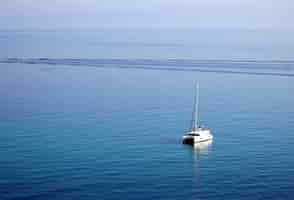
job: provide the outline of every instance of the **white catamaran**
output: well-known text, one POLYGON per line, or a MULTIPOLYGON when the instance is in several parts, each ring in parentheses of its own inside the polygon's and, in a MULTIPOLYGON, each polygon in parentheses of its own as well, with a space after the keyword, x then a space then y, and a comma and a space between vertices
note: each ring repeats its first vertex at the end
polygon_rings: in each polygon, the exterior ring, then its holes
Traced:
POLYGON ((182 139, 183 144, 193 144, 208 141, 213 139, 213 136, 209 128, 204 128, 200 126, 198 122, 199 118, 198 114, 199 96, 199 87, 198 82, 196 88, 196 93, 194 97, 194 106, 192 114, 191 127, 191 131, 185 134, 182 139))

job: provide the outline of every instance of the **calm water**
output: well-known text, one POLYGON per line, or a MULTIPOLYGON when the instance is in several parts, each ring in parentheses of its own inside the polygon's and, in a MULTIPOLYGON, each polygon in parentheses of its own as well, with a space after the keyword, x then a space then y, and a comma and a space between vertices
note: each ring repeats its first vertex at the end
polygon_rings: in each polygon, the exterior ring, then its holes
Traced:
MULTIPOLYGON (((27 64, 17 63, 0 63, 0 199, 267 199, 293 199, 294 193, 294 80, 292 76, 241 74, 213 72, 156 70, 130 68, 74 66, 63 63, 51 65, 41 63, 27 64), (200 84, 200 121, 211 128, 214 135, 214 142, 194 148, 180 144, 181 135, 189 128, 193 96, 193 85, 196 79, 200 84)), ((58 42, 55 52, 51 42, 66 40, 65 34, 62 38, 33 43, 29 47, 29 43, 45 36, 34 33, 10 33, 4 32, 0 40, 6 44, 0 48, 3 58, 48 58, 52 57, 65 58, 90 58, 94 56, 91 45, 73 43, 82 47, 78 50, 64 44, 63 49, 57 48, 63 44, 58 42), (56 57, 57 52, 64 53, 56 57)), ((284 68, 283 62, 274 65, 285 73, 293 74, 293 63, 284 68)), ((112 58, 111 51, 104 55, 97 52, 98 57, 112 58)), ((273 63, 270 62, 257 72, 269 70, 273 63)), ((117 45, 111 46, 106 45, 106 49, 114 49, 114 54, 118 53, 117 45)), ((238 68, 239 63, 228 63, 227 68, 238 68)), ((133 46, 126 49, 128 56, 134 50, 133 46)), ((246 55, 239 51, 238 58, 245 59, 246 55)), ((248 63, 250 69, 256 67, 255 63, 248 63)), ((55 38, 57 33, 47 34, 51 37, 55 38)), ((162 49, 158 57, 165 57, 162 49)), ((151 48, 148 42, 142 48, 151 48)), ((152 46, 152 49, 169 48, 152 46)), ((144 57, 141 51, 139 59, 144 57)), ((151 55, 151 50, 144 53, 151 55)), ((135 49, 141 49, 139 44, 135 49)))

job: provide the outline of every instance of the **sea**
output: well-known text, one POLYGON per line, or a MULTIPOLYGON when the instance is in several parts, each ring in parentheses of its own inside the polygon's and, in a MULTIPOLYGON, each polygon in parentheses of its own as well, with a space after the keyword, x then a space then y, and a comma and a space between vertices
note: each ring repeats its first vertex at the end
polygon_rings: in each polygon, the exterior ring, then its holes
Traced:
POLYGON ((290 33, 264 30, 117 30, 41 30, 37 31, 11 30, 0 31, 0 200, 89 199, 143 199, 207 199, 294 199, 294 43, 290 33), (193 146, 183 145, 180 138, 190 129, 195 83, 200 85, 199 116, 201 125, 210 128, 214 137, 212 141, 193 146))

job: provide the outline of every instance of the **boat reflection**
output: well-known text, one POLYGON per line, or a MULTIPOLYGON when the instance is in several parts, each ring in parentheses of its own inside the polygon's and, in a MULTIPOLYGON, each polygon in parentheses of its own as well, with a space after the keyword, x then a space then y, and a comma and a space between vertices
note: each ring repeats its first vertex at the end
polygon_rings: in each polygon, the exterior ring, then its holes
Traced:
POLYGON ((193 188, 197 191, 198 186, 201 172, 201 167, 200 167, 202 159, 203 160, 205 160, 205 157, 208 157, 211 150, 211 148, 213 140, 208 140, 208 141, 197 143, 196 142, 193 146, 194 153, 193 151, 192 170, 192 182, 193 188))
POLYGON ((208 155, 210 150, 210 148, 212 144, 212 141, 214 140, 208 140, 208 141, 197 143, 196 142, 193 146, 194 152, 197 153, 195 154, 199 156, 202 155, 208 155))

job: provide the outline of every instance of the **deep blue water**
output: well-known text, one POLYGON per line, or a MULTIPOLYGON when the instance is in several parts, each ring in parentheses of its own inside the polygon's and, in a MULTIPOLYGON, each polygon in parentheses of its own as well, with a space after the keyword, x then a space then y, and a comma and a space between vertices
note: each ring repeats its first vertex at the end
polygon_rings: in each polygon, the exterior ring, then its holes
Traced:
MULTIPOLYGON (((47 37, 57 37, 46 42, 37 40, 43 37, 42 33, 10 33, 4 32, 0 40, 7 45, 0 47, 2 53, 0 66, 0 199, 294 199, 294 94, 293 62, 282 63, 280 57, 266 61, 257 55, 256 62, 246 62, 246 67, 238 62, 220 60, 208 61, 204 68, 210 72, 195 70, 169 70, 170 67, 182 69, 183 61, 167 65, 171 61, 164 58, 164 51, 157 57, 142 64, 143 53, 135 60, 131 59, 133 47, 125 48, 130 60, 113 61, 111 51, 104 55, 98 53, 95 67, 85 63, 94 55, 92 50, 89 57, 85 56, 93 48, 85 44, 79 45, 67 46, 61 41, 67 37, 58 37, 56 33, 44 33, 47 37), (211 128, 214 135, 213 143, 195 147, 182 145, 180 141, 182 134, 189 129, 193 97, 193 85, 197 79, 200 84, 200 121, 211 128), (69 58, 75 59, 86 58, 77 65, 63 61, 69 58), (48 63, 40 62, 40 58, 53 59, 61 59, 62 62, 48 63), (238 71, 238 73, 225 73, 217 69, 238 71), (6 62, 8 58, 16 58, 17 62, 6 62), (54 56, 58 52, 65 50, 64 55, 54 56), (60 40, 54 52, 53 43, 60 40), (106 59, 107 63, 101 63, 102 58, 106 59), (150 66, 157 70, 148 70, 150 66), (239 73, 245 71, 250 73, 239 73)), ((191 63, 186 68, 194 68, 202 62, 195 57, 185 61, 191 63)), ((147 40, 147 44, 139 44, 135 49, 149 48, 151 42, 147 40)), ((114 50, 115 54, 119 52, 115 45, 108 45, 104 48, 114 50)), ((82 36, 78 42, 87 41, 87 37, 82 36)), ((153 55, 150 49, 144 53, 153 55)), ((154 44, 151 49, 159 49, 154 44)))

